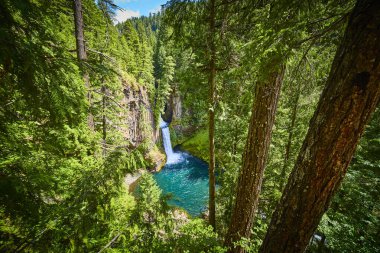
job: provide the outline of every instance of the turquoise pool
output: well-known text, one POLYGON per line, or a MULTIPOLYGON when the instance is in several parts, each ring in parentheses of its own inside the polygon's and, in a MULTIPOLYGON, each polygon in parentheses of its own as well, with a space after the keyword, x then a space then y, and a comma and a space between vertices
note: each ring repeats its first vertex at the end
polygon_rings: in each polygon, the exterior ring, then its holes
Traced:
POLYGON ((205 210, 208 204, 208 186, 209 182, 208 171, 208 165, 203 161, 189 154, 182 152, 176 152, 179 158, 175 163, 166 164, 160 172, 154 174, 154 177, 157 183, 162 190, 164 194, 171 194, 172 198, 168 202, 169 205, 176 206, 183 208, 192 216, 197 216, 201 214, 201 212, 205 210))

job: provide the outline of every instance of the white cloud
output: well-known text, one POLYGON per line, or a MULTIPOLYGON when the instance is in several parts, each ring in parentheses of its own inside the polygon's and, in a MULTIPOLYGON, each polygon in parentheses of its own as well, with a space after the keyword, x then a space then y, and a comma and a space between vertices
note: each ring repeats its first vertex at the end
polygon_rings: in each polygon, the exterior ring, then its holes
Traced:
POLYGON ((127 10, 117 10, 114 19, 115 19, 115 23, 120 23, 125 21, 133 17, 137 17, 141 16, 141 15, 139 11, 127 10))
POLYGON ((161 11, 161 5, 157 6, 156 8, 149 10, 148 14, 149 13, 153 13, 151 14, 156 13, 157 13, 161 11))

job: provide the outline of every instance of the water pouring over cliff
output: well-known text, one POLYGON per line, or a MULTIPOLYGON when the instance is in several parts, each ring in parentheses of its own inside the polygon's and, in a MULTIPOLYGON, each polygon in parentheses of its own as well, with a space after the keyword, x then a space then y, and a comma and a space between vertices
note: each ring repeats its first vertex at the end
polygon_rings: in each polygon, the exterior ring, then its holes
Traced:
POLYGON ((166 155, 167 155, 167 160, 166 164, 172 164, 177 162, 181 159, 181 155, 182 154, 173 152, 172 146, 171 144, 170 135, 169 124, 166 122, 165 121, 161 120, 160 127, 162 131, 162 135, 163 143, 166 155))

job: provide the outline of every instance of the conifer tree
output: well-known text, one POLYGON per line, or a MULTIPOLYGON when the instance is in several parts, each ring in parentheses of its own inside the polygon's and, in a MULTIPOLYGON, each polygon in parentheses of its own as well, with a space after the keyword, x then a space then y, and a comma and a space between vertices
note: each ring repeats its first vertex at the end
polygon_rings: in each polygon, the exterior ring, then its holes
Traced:
POLYGON ((293 171, 285 188, 281 200, 274 213, 264 241, 259 252, 304 252, 306 247, 322 216, 328 208, 331 199, 337 190, 345 174, 358 142, 366 124, 379 101, 380 95, 380 66, 376 59, 380 59, 380 51, 378 44, 380 37, 380 32, 378 28, 380 24, 380 2, 371 0, 358 0, 352 13, 346 29, 345 34, 334 60, 326 86, 321 97, 316 111, 310 123, 309 130, 303 144, 293 171))
MULTIPOLYGON (((239 241, 241 237, 249 238, 251 231, 251 225, 257 209, 265 165, 268 155, 272 129, 274 122, 277 106, 279 96, 283 79, 284 71, 284 67, 280 65, 277 69, 270 73, 266 80, 261 83, 256 84, 255 97, 255 101, 253 106, 247 140, 243 158, 243 165, 238 180, 236 200, 230 223, 229 229, 226 236, 225 243, 230 252, 244 252, 240 246, 234 247, 233 243, 239 241)), ((278 63, 274 62, 272 64, 278 67, 278 63)))

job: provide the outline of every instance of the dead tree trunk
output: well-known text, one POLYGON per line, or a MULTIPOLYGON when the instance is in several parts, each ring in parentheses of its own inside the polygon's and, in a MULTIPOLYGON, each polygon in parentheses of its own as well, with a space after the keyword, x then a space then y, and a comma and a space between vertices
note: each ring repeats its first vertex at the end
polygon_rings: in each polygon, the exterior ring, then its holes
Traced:
POLYGON ((242 248, 238 247, 233 248, 233 243, 239 241, 242 237, 249 238, 253 219, 258 206, 258 202, 263 176, 265 165, 267 159, 271 138, 272 129, 274 122, 280 90, 284 74, 284 66, 272 72, 269 76, 266 82, 258 83, 255 89, 255 101, 252 110, 248 136, 243 158, 243 164, 238 181, 236 200, 228 232, 225 241, 225 245, 229 248, 229 252, 244 252, 242 248))
MULTIPOLYGON (((87 57, 84 36, 84 24, 83 19, 82 4, 81 0, 74 0, 73 6, 74 14, 75 27, 76 45, 77 57, 79 61, 82 72, 83 77, 87 91, 87 97, 89 104, 91 110, 91 98, 90 86, 89 75, 84 66, 87 59, 87 57)), ((88 125, 91 130, 94 130, 94 120, 91 111, 90 111, 88 115, 88 125)))
POLYGON ((266 236, 259 252, 264 253, 292 252, 290 253, 304 252, 314 231, 317 227, 322 216, 328 208, 331 198, 337 190, 346 173, 349 164, 364 128, 379 101, 380 91, 380 0, 359 0, 352 13, 340 46, 336 54, 326 86, 321 97, 316 111, 311 121, 310 126, 292 173, 284 190, 283 195, 274 213, 266 236))

